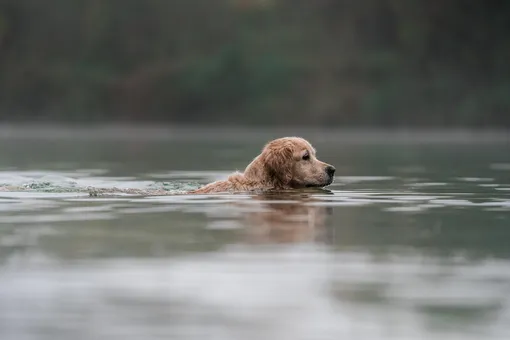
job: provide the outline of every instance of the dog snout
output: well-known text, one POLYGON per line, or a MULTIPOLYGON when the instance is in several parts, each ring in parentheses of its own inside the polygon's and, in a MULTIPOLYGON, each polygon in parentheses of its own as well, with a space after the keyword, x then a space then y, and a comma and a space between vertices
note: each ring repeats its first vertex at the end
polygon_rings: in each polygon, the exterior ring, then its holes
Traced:
POLYGON ((333 176, 336 170, 336 168, 334 166, 328 165, 325 170, 327 174, 331 177, 333 176))

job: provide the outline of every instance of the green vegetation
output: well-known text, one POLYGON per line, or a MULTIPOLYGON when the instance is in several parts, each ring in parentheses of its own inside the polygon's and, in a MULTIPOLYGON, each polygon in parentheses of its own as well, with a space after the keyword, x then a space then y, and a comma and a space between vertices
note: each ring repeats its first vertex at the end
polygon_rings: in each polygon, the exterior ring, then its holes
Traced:
POLYGON ((446 0, 312 0, 0 0, 0 121, 51 120, 74 122, 103 121, 158 121, 184 123, 285 124, 372 126, 510 126, 510 1, 446 0))

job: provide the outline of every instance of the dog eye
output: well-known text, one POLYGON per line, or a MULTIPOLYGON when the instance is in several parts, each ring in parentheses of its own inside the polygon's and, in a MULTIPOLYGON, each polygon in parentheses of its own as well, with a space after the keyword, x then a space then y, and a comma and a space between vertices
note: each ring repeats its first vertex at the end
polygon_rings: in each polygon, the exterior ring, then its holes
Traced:
POLYGON ((304 160, 309 160, 310 158, 310 156, 308 152, 306 153, 302 156, 303 161, 304 160))

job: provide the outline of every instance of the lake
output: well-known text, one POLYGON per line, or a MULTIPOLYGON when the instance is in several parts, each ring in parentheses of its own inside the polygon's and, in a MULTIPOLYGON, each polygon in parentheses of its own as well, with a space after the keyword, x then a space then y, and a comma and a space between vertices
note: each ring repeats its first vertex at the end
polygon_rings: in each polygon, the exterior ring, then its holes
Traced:
POLYGON ((0 127, 0 339, 243 339, 510 339, 510 143, 507 135, 448 133, 393 133, 304 130, 298 131, 174 128, 170 129, 21 127, 0 127), (294 134, 307 138, 318 151, 318 158, 337 167, 336 180, 327 190, 298 190, 289 193, 153 196, 110 194, 89 197, 88 188, 115 188, 189 190, 244 168, 269 139, 294 134))

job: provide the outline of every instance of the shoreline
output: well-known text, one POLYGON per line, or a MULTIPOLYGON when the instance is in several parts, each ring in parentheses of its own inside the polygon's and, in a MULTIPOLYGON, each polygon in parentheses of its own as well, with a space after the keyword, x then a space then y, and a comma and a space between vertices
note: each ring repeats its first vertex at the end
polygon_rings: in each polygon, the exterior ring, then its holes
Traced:
POLYGON ((52 124, 46 123, 42 124, 0 123, 0 140, 79 140, 88 141, 92 140, 119 141, 127 140, 152 141, 185 141, 189 140, 204 141, 217 141, 234 142, 241 139, 258 141, 272 139, 277 137, 294 135, 301 136, 319 142, 334 142, 359 144, 388 143, 432 144, 455 143, 510 143, 510 129, 480 129, 454 128, 450 129, 438 128, 434 129, 428 128, 423 129, 405 128, 397 129, 355 128, 285 127, 276 127, 216 126, 210 127, 185 125, 125 124, 112 124, 76 125, 56 123, 52 124))

